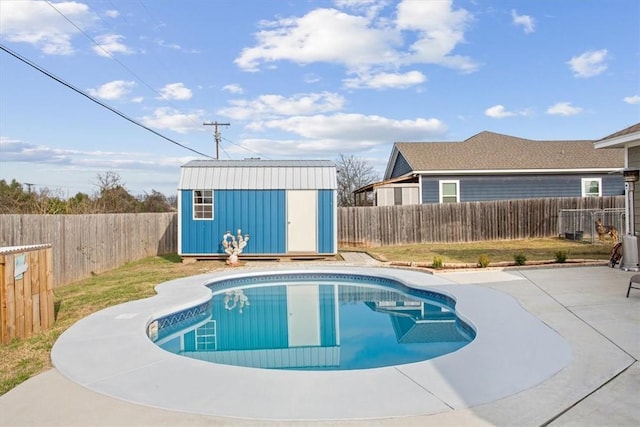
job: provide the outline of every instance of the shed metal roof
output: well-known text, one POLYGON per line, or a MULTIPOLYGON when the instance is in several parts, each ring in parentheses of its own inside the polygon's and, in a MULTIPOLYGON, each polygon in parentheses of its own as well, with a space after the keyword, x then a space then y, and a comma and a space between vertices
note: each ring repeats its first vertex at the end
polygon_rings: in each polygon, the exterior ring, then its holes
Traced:
POLYGON ((336 167, 333 162, 322 160, 195 160, 182 165, 179 186, 179 190, 188 189, 330 189, 337 189, 336 167))

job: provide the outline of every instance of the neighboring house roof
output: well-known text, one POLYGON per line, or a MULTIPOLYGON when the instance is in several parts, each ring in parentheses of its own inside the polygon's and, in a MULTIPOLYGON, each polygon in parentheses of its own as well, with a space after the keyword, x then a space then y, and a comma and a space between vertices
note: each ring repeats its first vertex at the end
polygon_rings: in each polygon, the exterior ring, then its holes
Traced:
POLYGON ((624 150, 596 150, 592 140, 541 141, 515 137, 487 131, 483 131, 462 142, 396 142, 384 178, 389 179, 398 156, 402 156, 414 172, 431 173, 459 173, 482 172, 482 173, 511 171, 518 172, 582 170, 586 171, 607 170, 616 170, 624 166, 624 150))
POLYGON ((263 160, 249 159, 247 160, 195 160, 182 165, 178 189, 275 189, 337 189, 336 167, 333 162, 322 160, 263 160))
POLYGON ((419 180, 417 175, 411 175, 409 176, 403 176, 390 179, 382 181, 370 183, 353 191, 354 194, 363 193, 372 191, 376 187, 384 186, 392 184, 418 184, 419 180))
POLYGON ((595 142, 595 148, 618 148, 625 147, 625 145, 634 143, 636 144, 640 143, 640 123, 638 123, 633 125, 612 134, 595 142))

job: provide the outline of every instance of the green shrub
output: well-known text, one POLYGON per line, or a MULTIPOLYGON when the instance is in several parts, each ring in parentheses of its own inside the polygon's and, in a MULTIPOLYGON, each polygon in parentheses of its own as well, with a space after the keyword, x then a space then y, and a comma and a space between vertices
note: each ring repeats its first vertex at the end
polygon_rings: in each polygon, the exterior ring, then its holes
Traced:
POLYGON ((439 269, 443 268, 443 261, 441 256, 437 255, 433 258, 432 268, 439 269))
POLYGON ((565 263, 568 257, 568 252, 563 250, 558 250, 560 251, 555 252, 555 259, 557 263, 565 263))
POLYGON ((481 254, 478 261, 478 266, 481 268, 485 268, 489 266, 490 262, 488 255, 484 254, 481 254))
POLYGON ((514 258, 515 264, 519 266, 527 264, 526 263, 527 259, 524 253, 519 253, 515 255, 514 254, 514 258))

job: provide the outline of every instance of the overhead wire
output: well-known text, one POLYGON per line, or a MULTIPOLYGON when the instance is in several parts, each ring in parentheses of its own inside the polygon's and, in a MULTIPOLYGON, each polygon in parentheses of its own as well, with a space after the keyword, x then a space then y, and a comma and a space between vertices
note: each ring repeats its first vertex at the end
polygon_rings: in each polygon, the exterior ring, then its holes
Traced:
POLYGON ((268 160, 271 160, 271 158, 267 156, 248 148, 243 146, 243 145, 235 143, 232 141, 224 137, 222 137, 220 138, 226 141, 243 149, 258 155, 268 160))
POLYGON ((0 49, 33 68, 56 81, 66 87, 87 98, 93 102, 105 108, 126 120, 173 144, 199 155, 209 158, 214 158, 211 156, 203 153, 182 144, 164 135, 130 117, 78 88, 40 66, 23 56, 0 43, 0 49))
MULTIPOLYGON (((165 96, 154 88, 121 61, 119 60, 88 34, 57 8, 49 1, 46 3, 52 8, 70 24, 88 39, 107 56, 123 68, 136 79, 170 105, 177 110, 177 107, 170 102, 165 96)), ((191 121, 196 122, 191 119, 191 121)))
MULTIPOLYGON (((69 23, 88 39, 107 56, 122 67, 136 79, 166 102, 170 106, 179 111, 179 109, 173 104, 165 96, 150 85, 143 79, 105 49, 101 45, 63 13, 58 9, 49 1, 47 0, 48 4, 69 23)), ((224 139, 228 142, 253 153, 268 159, 268 157, 245 147, 239 144, 237 144, 225 138, 224 139)), ((151 17, 151 13, 142 1, 138 1, 138 2, 148 16, 151 17)), ((185 115, 186 118, 196 125, 200 125, 189 115, 185 115)), ((230 157, 227 152, 223 150, 226 155, 230 157)), ((127 25, 131 25, 126 20, 127 25)))

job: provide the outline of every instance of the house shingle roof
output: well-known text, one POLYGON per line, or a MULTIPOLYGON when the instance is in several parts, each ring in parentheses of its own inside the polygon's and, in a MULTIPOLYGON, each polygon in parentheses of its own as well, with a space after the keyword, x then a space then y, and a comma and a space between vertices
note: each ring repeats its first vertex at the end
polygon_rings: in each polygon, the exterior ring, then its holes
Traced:
POLYGON ((462 142, 399 142, 394 145, 414 171, 495 170, 515 170, 534 169, 538 170, 624 168, 624 149, 595 150, 593 140, 563 141, 544 141, 532 140, 484 131, 462 142))
POLYGON ((623 136, 638 132, 640 132, 640 123, 635 124, 605 137, 598 141, 598 142, 623 136))

